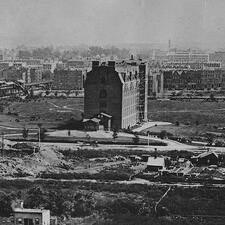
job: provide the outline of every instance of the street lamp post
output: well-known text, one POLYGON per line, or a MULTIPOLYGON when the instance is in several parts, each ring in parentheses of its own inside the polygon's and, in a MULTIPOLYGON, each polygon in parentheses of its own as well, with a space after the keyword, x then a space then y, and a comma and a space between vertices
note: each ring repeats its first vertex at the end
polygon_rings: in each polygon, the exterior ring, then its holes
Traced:
POLYGON ((41 144, 41 128, 42 124, 38 124, 38 142, 39 150, 40 152, 41 144))

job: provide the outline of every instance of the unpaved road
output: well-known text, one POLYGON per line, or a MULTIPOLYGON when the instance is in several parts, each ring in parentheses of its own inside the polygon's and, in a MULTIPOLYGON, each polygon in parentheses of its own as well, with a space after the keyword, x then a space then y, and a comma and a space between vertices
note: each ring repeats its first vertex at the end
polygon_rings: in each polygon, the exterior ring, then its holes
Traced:
MULTIPOLYGON (((123 184, 128 185, 137 184, 141 184, 151 186, 174 187, 204 187, 204 185, 199 183, 189 183, 191 184, 185 183, 179 183, 181 182, 175 183, 168 183, 156 182, 152 182, 147 180, 141 179, 138 178, 130 181, 103 181, 91 179, 56 179, 44 178, 24 177, 19 178, 11 177, 1 177, 0 180, 13 180, 11 181, 21 180, 33 182, 38 181, 38 182, 43 181, 49 181, 59 183, 63 182, 81 183, 85 182, 90 183, 95 183, 114 184, 123 184)), ((225 184, 212 184, 209 186, 220 188, 224 188, 225 186, 225 184)))

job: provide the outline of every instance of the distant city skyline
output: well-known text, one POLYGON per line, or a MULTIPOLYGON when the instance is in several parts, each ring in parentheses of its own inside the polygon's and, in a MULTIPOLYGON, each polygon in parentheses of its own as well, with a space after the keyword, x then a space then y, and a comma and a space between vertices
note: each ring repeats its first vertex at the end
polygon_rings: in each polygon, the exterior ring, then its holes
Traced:
POLYGON ((119 0, 19 0, 0 0, 0 48, 9 47, 15 47, 19 45, 34 46, 42 46, 51 45, 55 46, 64 45, 77 45, 81 44, 94 45, 104 45, 108 44, 117 45, 123 43, 153 43, 167 45, 170 38, 172 47, 184 47, 188 48, 195 47, 211 49, 225 48, 225 16, 224 12, 225 4, 225 0, 119 0))

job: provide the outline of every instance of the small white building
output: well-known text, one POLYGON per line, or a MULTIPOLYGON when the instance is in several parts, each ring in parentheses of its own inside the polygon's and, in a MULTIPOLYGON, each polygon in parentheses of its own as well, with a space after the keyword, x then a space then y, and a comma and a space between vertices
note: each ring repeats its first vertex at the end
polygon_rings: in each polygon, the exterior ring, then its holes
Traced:
POLYGON ((40 209, 34 209, 18 208, 14 208, 14 224, 17 225, 50 225, 50 210, 40 209))
POLYGON ((152 171, 156 172, 165 168, 165 158, 161 157, 148 157, 147 165, 147 169, 148 171, 152 171))

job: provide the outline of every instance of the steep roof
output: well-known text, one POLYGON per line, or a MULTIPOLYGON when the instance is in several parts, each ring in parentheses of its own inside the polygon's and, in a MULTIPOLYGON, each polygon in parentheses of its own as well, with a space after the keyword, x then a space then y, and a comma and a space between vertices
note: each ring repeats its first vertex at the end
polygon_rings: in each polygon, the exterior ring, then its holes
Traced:
POLYGON ((208 152, 204 152, 197 156, 196 158, 203 158, 207 156, 212 154, 216 156, 218 159, 218 155, 213 151, 206 151, 208 152))

